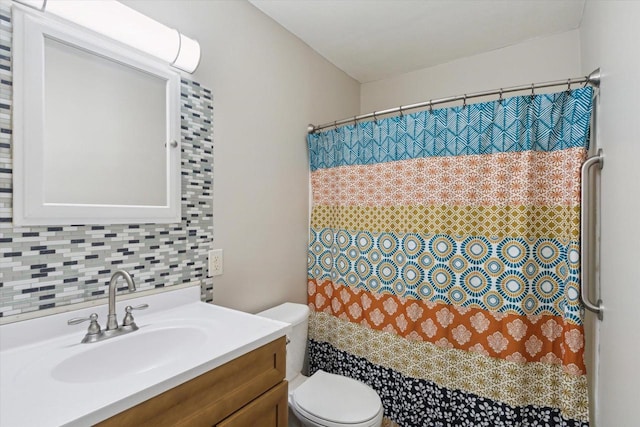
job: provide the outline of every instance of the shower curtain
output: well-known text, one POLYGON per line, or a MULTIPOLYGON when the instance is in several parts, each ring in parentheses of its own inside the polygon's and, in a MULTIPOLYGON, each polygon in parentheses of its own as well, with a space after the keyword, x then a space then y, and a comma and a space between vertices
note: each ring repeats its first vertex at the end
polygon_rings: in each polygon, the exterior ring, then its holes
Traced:
POLYGON ((583 308, 579 301, 579 257, 580 167, 586 156, 593 89, 588 87, 554 94, 513 97, 497 101, 420 112, 337 128, 308 136, 313 202, 308 259, 308 303, 311 309, 309 336, 310 371, 323 370, 355 378, 375 388, 383 401, 386 425, 415 426, 588 426, 588 405, 584 353, 583 308))

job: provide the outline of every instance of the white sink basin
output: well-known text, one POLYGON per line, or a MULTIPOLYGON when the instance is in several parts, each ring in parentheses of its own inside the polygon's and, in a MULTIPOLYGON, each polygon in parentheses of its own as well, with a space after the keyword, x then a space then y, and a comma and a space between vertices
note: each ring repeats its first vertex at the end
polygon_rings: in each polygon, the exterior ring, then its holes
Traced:
POLYGON ((118 314, 124 314, 124 305, 149 304, 149 309, 136 314, 137 331, 91 344, 80 344, 86 330, 86 325, 67 326, 67 319, 75 317, 87 317, 92 311, 97 313, 102 325, 106 316, 106 306, 98 306, 0 326, 0 426, 85 426, 97 423, 285 335, 288 329, 287 324, 201 302, 199 285, 119 302, 116 307, 118 314), (38 402, 38 408, 34 411, 33 402, 38 402))
POLYGON ((115 337, 101 342, 99 346, 95 347, 91 344, 86 345, 86 350, 71 356, 54 366, 50 376, 59 381, 73 383, 92 383, 117 380, 123 376, 147 372, 186 356, 189 352, 198 350, 206 340, 207 336, 206 332, 196 327, 182 327, 178 326, 146 331, 142 329, 119 337, 115 337))

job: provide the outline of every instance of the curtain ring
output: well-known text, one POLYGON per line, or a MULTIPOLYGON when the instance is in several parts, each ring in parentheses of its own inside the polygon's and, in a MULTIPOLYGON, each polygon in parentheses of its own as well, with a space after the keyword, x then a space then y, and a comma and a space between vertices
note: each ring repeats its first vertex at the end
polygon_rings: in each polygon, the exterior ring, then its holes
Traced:
POLYGON ((400 118, 402 118, 404 116, 402 108, 402 106, 397 107, 399 108, 400 118))
POLYGON ((334 132, 338 133, 337 124, 337 120, 335 120, 333 125, 334 127, 334 132))
POLYGON ((567 81, 567 92, 568 94, 571 90, 571 81, 570 77, 567 81))
POLYGON ((432 112, 433 112, 433 101, 431 100, 429 100, 429 111, 432 112))
POLYGON ((357 126, 358 123, 357 116, 354 116, 353 118, 354 126, 357 126))
POLYGON ((463 96, 463 109, 467 107, 467 96, 465 93, 463 96))
POLYGON ((535 97, 534 87, 534 83, 532 83, 531 86, 531 95, 530 95, 532 99, 535 97))
POLYGON ((376 112, 373 112, 374 124, 378 125, 378 121, 377 119, 376 112))
POLYGON ((502 105, 503 101, 503 88, 500 88, 499 93, 499 98, 498 103, 502 105))

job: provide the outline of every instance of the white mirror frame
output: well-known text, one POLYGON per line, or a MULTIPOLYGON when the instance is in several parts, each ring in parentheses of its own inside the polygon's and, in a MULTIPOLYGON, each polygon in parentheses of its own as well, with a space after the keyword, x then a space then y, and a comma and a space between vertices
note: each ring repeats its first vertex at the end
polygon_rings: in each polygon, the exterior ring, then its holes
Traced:
POLYGON ((180 75, 165 64, 119 43, 98 36, 74 24, 58 21, 13 5, 13 67, 14 71, 13 128, 13 222, 15 226, 31 225, 129 224, 144 223, 176 223, 181 221, 180 104, 180 75), (43 163, 44 140, 44 54, 45 36, 153 75, 166 80, 166 110, 167 114, 166 145, 166 204, 161 206, 45 203, 43 163))

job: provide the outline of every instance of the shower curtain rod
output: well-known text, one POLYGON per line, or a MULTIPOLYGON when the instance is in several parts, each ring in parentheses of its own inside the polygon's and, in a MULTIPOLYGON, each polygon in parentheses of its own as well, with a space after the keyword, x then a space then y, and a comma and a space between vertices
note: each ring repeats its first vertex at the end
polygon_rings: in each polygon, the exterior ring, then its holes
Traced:
POLYGON ((597 88, 600 84, 600 70, 599 68, 591 72, 588 76, 576 78, 524 85, 460 95, 437 99, 373 112, 364 114, 319 125, 308 124, 308 133, 311 134, 324 129, 334 127, 352 122, 355 124, 359 121, 372 118, 376 121, 379 116, 397 113, 403 114, 405 111, 428 107, 430 108, 435 105, 454 102, 462 100, 465 106, 467 100, 486 96, 497 95, 502 99, 502 95, 506 93, 519 92, 529 90, 534 94, 535 89, 539 89, 567 85, 568 90, 574 84, 584 83, 585 87, 587 84, 597 88))

